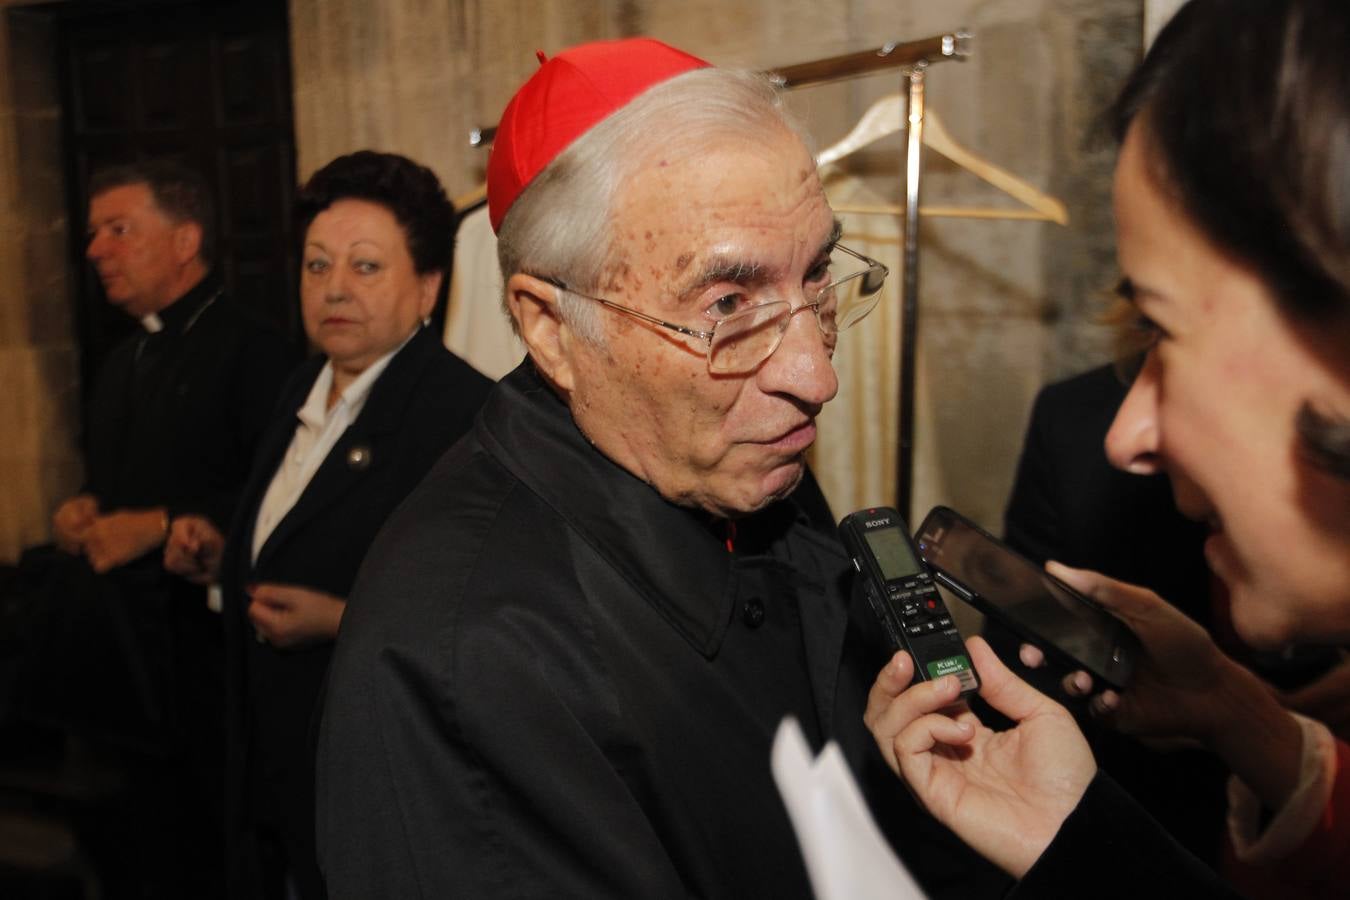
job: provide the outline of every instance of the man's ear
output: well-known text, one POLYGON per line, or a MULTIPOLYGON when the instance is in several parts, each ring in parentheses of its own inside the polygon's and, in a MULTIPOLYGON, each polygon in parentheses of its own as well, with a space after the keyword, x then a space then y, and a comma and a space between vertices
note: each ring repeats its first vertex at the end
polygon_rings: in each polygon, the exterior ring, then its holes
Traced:
POLYGON ((173 243, 175 256, 179 265, 185 265, 199 256, 202 248, 203 229, 197 222, 185 221, 175 226, 173 236, 173 243))
POLYGON ((534 364, 560 391, 571 392, 575 384, 569 347, 573 337, 558 308, 559 289, 546 281, 520 272, 509 277, 506 287, 506 304, 534 364))

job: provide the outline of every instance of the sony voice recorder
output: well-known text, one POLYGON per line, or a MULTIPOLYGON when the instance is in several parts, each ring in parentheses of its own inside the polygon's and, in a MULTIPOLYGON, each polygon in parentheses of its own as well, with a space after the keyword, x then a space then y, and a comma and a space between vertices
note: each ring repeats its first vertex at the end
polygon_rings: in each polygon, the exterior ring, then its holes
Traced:
POLYGON ((963 695, 978 690, 979 680, 963 641, 928 569, 914 549, 905 524, 895 509, 884 507, 862 509, 843 518, 839 526, 840 534, 860 578, 868 601, 887 633, 893 646, 908 651, 914 662, 916 678, 930 681, 949 674, 958 677, 963 695))

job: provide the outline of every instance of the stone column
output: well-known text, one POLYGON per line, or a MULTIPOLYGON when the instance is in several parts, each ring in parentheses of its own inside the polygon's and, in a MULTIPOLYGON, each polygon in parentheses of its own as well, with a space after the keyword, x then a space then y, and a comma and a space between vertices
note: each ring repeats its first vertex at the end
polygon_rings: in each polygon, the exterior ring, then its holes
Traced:
POLYGON ((81 467, 77 446, 79 405, 78 354, 74 334, 62 165, 60 103, 57 83, 55 35, 50 20, 40 15, 13 10, 0 12, 0 563, 14 562, 24 546, 48 540, 51 509, 80 485, 81 467))

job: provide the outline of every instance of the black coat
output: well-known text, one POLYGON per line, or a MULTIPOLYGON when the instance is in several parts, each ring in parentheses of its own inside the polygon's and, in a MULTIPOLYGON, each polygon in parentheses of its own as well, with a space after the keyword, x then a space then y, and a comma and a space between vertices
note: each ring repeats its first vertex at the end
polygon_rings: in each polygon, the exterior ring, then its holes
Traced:
POLYGON ((340 437, 296 503, 262 545, 255 564, 250 562, 254 525, 261 502, 296 429, 296 417, 324 363, 323 357, 309 361, 291 380, 259 450, 222 562, 228 679, 227 834, 236 893, 249 864, 247 843, 239 840, 252 821, 264 820, 274 827, 302 829, 295 839, 312 843, 313 769, 310 721, 333 647, 330 642, 293 650, 280 650, 256 641, 247 614, 246 585, 263 582, 297 584, 346 598, 365 552, 388 516, 451 444, 468 429, 492 382, 442 347, 430 329, 421 329, 390 362, 376 381, 359 416, 340 437))
POLYGON ((173 514, 194 513, 210 517, 220 529, 228 528, 259 440, 282 385, 295 360, 280 334, 252 315, 242 304, 225 294, 218 279, 210 275, 159 314, 164 330, 152 335, 139 330, 112 349, 94 384, 87 429, 87 491, 97 497, 103 510, 164 506, 173 514))
MULTIPOLYGON (((103 513, 125 508, 166 507, 171 515, 196 512, 228 528, 267 419, 290 368, 290 354, 282 338, 224 292, 218 277, 208 276, 158 314, 164 328, 153 335, 139 329, 112 349, 94 382, 88 414, 85 491, 95 496, 103 513)), ((34 632, 32 685, 23 693, 34 712, 85 733, 168 755, 186 751, 204 767, 220 770, 220 723, 223 693, 219 619, 206 608, 206 590, 165 571, 160 547, 98 576, 83 559, 56 554, 52 560, 66 574, 48 588, 34 632)))
MULTIPOLYGON (((55 721, 83 736, 97 754, 104 740, 135 748, 111 763, 125 787, 84 811, 103 850, 97 857, 119 861, 103 870, 136 874, 103 886, 111 896, 161 890, 181 896, 216 897, 220 888, 224 693, 220 619, 206 607, 206 590, 165 571, 158 548, 104 574, 95 574, 84 558, 50 553, 42 577, 41 603, 31 622, 19 696, 28 715, 55 721), (156 858, 152 872, 136 861, 156 858)), ((96 497, 102 510, 165 507, 169 512, 207 515, 220 529, 228 527, 265 424, 294 358, 283 337, 223 290, 220 280, 211 274, 157 314, 164 328, 154 335, 139 329, 112 349, 93 384, 86 431, 86 491, 96 497)))
POLYGON ((380 533, 353 591, 333 661, 319 736, 318 829, 321 861, 332 898, 478 897, 736 897, 808 898, 810 885, 769 765, 772 736, 783 715, 795 715, 810 740, 837 739, 893 838, 932 896, 997 897, 1007 881, 918 809, 881 759, 861 720, 866 692, 887 655, 870 612, 849 605, 851 570, 815 482, 808 478, 791 497, 739 522, 732 554, 703 513, 676 506, 594 449, 528 361, 496 386, 471 434, 444 457, 380 533))
POLYGON ((1039 563, 1050 557, 1074 566, 1090 568, 1132 583, 1147 585, 1206 627, 1212 621, 1209 598, 1210 577, 1201 549, 1209 529, 1202 523, 1187 520, 1177 511, 1166 475, 1141 476, 1115 469, 1106 457, 1104 439, 1128 388, 1111 366, 1103 366, 1043 388, 1035 400, 1005 518, 1005 537, 1010 544, 1039 563))
POLYGON ((1142 898, 1186 898, 1190 900, 1240 900, 1236 891, 1175 841, 1126 794, 1107 777, 1099 774, 1049 846, 1007 900, 1138 900, 1142 898))

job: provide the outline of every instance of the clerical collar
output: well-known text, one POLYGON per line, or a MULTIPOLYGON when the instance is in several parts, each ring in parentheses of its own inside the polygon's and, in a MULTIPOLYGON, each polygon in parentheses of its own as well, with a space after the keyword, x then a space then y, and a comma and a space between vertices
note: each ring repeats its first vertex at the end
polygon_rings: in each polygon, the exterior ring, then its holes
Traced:
POLYGON ((181 334, 189 330, 196 321, 197 317, 224 292, 220 280, 208 274, 188 291, 168 306, 141 319, 141 323, 147 332, 153 334, 167 329, 171 333, 181 334))

